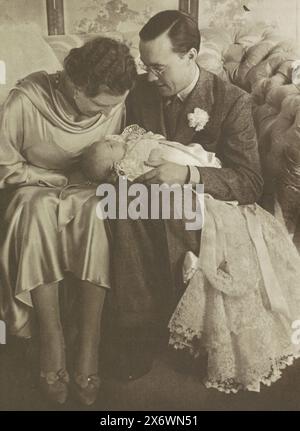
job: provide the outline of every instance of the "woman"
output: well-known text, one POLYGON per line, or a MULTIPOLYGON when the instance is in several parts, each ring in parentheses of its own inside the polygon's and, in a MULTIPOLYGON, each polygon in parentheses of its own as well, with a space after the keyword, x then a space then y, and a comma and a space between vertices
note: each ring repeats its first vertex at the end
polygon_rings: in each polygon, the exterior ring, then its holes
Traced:
POLYGON ((120 133, 124 119, 124 101, 136 78, 136 69, 134 60, 125 45, 107 38, 95 38, 80 48, 72 49, 64 61, 64 70, 51 76, 44 72, 37 72, 23 79, 11 92, 4 106, 1 119, 0 152, 0 187, 8 190, 8 204, 4 212, 5 233, 1 249, 0 261, 2 277, 2 292, 1 315, 14 335, 28 336, 30 327, 30 311, 33 306, 38 319, 40 335, 40 351, 41 385, 50 399, 63 404, 67 398, 69 377, 66 367, 65 344, 60 317, 58 294, 58 284, 70 272, 79 284, 81 309, 79 320, 78 354, 74 366, 74 388, 79 399, 86 404, 91 404, 95 401, 99 385, 97 352, 99 343, 101 315, 106 289, 110 287, 108 234, 104 222, 97 218, 95 210, 96 204, 95 189, 85 180, 76 174, 76 166, 83 150, 107 134, 120 133))

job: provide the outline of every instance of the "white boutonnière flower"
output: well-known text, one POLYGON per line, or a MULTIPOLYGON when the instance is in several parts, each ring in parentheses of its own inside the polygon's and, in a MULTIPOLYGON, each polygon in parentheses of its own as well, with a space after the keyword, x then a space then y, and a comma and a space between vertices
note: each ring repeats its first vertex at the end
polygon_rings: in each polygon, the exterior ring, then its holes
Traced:
POLYGON ((189 122, 189 126, 196 129, 197 132, 203 129, 207 123, 209 119, 209 116, 207 112, 199 108, 195 108, 193 113, 189 113, 187 116, 189 122))

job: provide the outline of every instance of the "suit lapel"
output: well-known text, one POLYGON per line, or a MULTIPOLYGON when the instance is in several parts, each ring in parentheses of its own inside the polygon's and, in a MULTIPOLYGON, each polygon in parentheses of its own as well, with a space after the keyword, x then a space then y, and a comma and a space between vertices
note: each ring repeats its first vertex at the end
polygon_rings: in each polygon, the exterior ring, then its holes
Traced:
MULTIPOLYGON (((205 142, 207 137, 210 141, 209 132, 212 126, 212 120, 211 115, 213 110, 214 100, 214 75, 205 70, 200 67, 200 73, 199 78, 195 87, 184 103, 184 105, 178 119, 174 140, 183 144, 188 144, 192 142, 195 134, 200 138, 201 136, 205 142), (187 115, 194 112, 195 107, 203 109, 209 114, 210 119, 202 131, 195 133, 195 129, 189 126, 187 115)), ((150 85, 146 82, 141 93, 142 98, 139 104, 141 122, 146 130, 161 134, 167 137, 167 133, 163 109, 163 101, 155 85, 150 85)))
POLYGON ((179 117, 174 140, 183 144, 188 144, 192 142, 195 134, 195 129, 189 126, 187 115, 194 112, 197 107, 206 111, 209 115, 210 119, 200 134, 204 133, 211 127, 211 115, 214 102, 214 76, 204 69, 200 68, 200 73, 199 78, 195 87, 184 103, 184 105, 179 117))

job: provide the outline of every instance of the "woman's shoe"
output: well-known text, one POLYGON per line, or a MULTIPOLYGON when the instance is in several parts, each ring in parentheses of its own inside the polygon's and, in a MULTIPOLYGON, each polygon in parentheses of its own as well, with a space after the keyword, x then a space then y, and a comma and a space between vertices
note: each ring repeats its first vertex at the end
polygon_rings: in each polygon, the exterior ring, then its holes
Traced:
POLYGON ((94 404, 97 398, 101 381, 98 375, 92 375, 88 376, 83 374, 79 374, 75 373, 74 376, 74 391, 77 399, 83 404, 87 406, 94 404))
POLYGON ((40 376, 40 386, 42 390, 47 397, 51 401, 59 404, 63 404, 66 402, 68 394, 68 389, 69 377, 68 372, 64 369, 62 369, 57 372, 45 372, 41 371, 40 376))

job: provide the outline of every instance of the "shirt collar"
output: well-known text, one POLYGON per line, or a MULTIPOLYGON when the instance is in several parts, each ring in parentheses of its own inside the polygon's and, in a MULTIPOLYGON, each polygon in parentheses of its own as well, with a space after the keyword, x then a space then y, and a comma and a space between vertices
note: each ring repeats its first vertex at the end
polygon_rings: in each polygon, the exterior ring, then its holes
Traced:
POLYGON ((196 71, 195 76, 191 83, 185 88, 178 93, 177 92, 177 97, 183 102, 188 97, 195 87, 197 83, 199 78, 200 72, 198 67, 196 67, 196 71))

